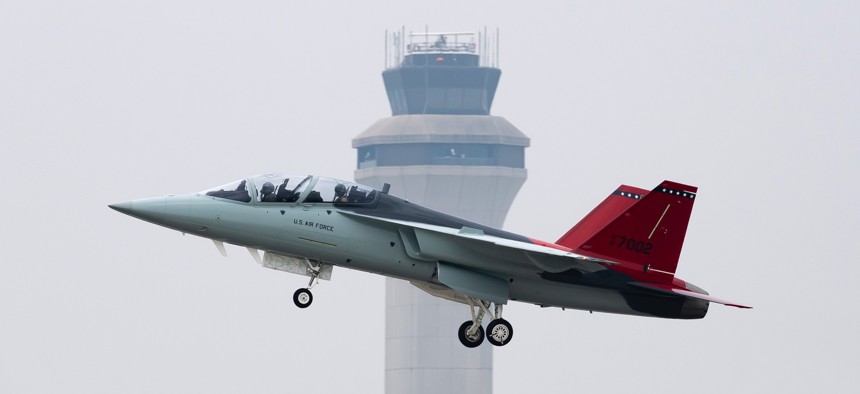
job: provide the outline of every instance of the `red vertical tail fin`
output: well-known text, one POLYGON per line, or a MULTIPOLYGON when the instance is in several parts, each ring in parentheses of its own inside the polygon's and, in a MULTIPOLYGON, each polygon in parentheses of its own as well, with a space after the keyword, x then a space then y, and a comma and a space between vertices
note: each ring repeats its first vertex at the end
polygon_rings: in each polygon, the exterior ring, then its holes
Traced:
POLYGON ((621 185, 557 241, 556 244, 575 249, 579 247, 604 227, 611 222, 637 202, 647 193, 647 190, 625 185, 621 185))
POLYGON ((631 201, 619 201, 610 205, 607 201, 614 198, 614 194, 608 198, 583 220, 584 221, 600 210, 608 212, 605 216, 622 208, 626 203, 626 208, 612 219, 589 222, 578 231, 579 224, 569 231, 559 242, 569 243, 563 245, 574 249, 576 253, 608 260, 640 265, 647 270, 657 270, 671 275, 675 273, 697 191, 695 187, 664 180, 657 188, 631 201))

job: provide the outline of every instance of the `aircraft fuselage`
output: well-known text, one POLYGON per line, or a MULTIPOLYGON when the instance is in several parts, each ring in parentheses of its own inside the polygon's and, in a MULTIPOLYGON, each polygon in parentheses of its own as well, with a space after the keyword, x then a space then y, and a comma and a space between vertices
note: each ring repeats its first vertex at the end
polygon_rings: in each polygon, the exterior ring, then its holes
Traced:
POLYGON ((195 194, 145 199, 110 205, 115 210, 178 231, 211 239, 224 254, 224 243, 246 247, 262 266, 311 277, 307 287, 296 290, 292 299, 299 308, 309 307, 313 298, 310 290, 318 279, 330 279, 333 266, 358 270, 406 280, 432 295, 470 305, 472 318, 458 328, 458 337, 465 347, 478 347, 484 339, 483 317, 489 315, 491 320, 486 329, 486 338, 495 346, 507 345, 514 333, 511 324, 502 318, 502 307, 510 300, 546 306, 612 313, 680 319, 704 318, 711 301, 743 308, 749 308, 710 296, 703 290, 674 276, 697 188, 668 181, 649 191, 622 185, 555 243, 543 242, 441 213, 361 185, 325 177, 267 174, 245 179, 195 194))
MULTIPOLYGON (((422 283, 439 285, 436 275, 438 260, 413 258, 407 252, 409 233, 393 223, 372 224, 344 214, 344 210, 369 214, 374 208, 337 207, 333 205, 292 203, 248 204, 198 195, 181 195, 135 201, 133 209, 140 218, 179 231, 230 244, 291 256, 299 256, 341 267, 422 283), (147 219, 143 213, 155 209, 151 214, 162 219, 147 219)), ((692 301, 625 288, 630 277, 611 270, 587 273, 554 274, 540 271, 517 256, 499 251, 491 254, 452 245, 446 251, 452 261, 470 261, 469 267, 508 280, 510 299, 542 306, 567 308, 611 313, 672 318, 703 318, 707 310, 708 302, 692 301)), ((460 219, 455 224, 472 228, 486 227, 460 219)), ((413 204, 384 194, 381 199, 396 199, 388 204, 413 204)), ((452 217, 442 214, 446 220, 457 220, 452 217)))

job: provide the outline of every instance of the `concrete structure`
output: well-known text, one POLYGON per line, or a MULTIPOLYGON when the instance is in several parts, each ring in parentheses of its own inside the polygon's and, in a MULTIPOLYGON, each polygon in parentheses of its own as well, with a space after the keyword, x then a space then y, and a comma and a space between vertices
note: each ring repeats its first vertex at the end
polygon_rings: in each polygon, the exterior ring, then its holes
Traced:
MULTIPOLYGON (((526 178, 524 151, 529 144, 529 138, 503 118, 489 115, 500 74, 492 38, 485 33, 423 33, 406 35, 405 30, 390 35, 391 42, 386 44, 386 67, 383 76, 393 116, 378 121, 352 141, 358 152, 358 168, 355 173, 356 182, 379 188, 385 183, 391 184, 390 193, 431 208, 495 227, 501 227, 512 202, 526 178)), ((467 306, 431 296, 405 281, 386 278, 386 393, 430 393, 453 392, 492 393, 492 346, 486 343, 475 349, 465 348, 457 339, 457 328, 471 317, 467 306)))

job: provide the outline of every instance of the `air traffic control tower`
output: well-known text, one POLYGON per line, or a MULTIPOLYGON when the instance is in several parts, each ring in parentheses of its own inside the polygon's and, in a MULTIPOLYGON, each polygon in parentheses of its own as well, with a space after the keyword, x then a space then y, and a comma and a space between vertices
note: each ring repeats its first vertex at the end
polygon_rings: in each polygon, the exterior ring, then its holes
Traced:
MULTIPOLYGON (((386 68, 382 74, 393 116, 379 120, 352 141, 357 151, 356 181, 380 189, 385 182, 391 184, 391 194, 431 208, 494 227, 501 227, 513 200, 527 177, 523 154, 529 143, 529 138, 504 118, 489 114, 501 73, 498 67, 498 34, 476 33, 408 33, 402 29, 392 34, 386 33, 386 68)), ((386 324, 385 383, 386 393, 436 393, 449 392, 492 393, 492 346, 487 342, 476 348, 466 348, 458 341, 457 328, 471 317, 468 306, 432 296, 402 280, 386 279, 386 324)))

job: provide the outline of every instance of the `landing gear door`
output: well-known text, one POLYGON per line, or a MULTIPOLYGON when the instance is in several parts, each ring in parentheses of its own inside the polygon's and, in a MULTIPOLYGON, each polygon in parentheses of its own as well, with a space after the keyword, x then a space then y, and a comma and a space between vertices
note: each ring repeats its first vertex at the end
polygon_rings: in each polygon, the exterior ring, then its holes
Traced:
POLYGON ((278 254, 270 252, 265 252, 262 261, 262 266, 268 268, 282 271, 300 275, 312 277, 314 268, 320 270, 316 278, 330 281, 333 271, 333 265, 313 259, 309 259, 278 254))

